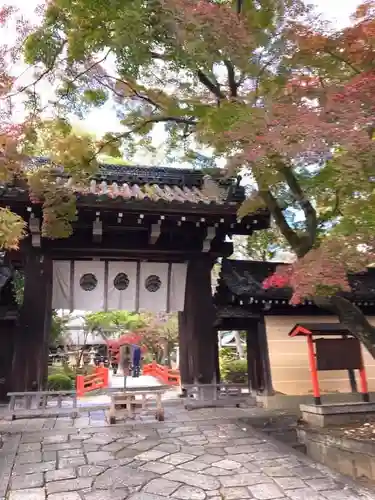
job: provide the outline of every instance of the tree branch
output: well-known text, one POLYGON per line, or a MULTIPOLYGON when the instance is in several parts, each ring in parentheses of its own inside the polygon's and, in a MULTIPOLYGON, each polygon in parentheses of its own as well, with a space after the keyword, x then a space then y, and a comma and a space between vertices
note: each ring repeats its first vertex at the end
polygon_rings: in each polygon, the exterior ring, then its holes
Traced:
POLYGON ((215 85, 201 70, 198 70, 197 73, 198 78, 201 83, 216 96, 218 100, 220 100, 225 99, 225 95, 222 91, 221 93, 220 87, 219 85, 215 85))
POLYGON ((231 95, 231 97, 237 97, 238 83, 236 82, 234 68, 232 63, 228 60, 224 60, 224 63, 227 69, 228 79, 228 83, 231 95))
POLYGON ((131 134, 136 133, 140 130, 145 126, 151 123, 173 122, 179 124, 196 125, 196 120, 192 118, 188 118, 168 116, 155 116, 144 120, 142 123, 135 126, 130 130, 116 135, 112 138, 107 140, 101 145, 93 156, 89 159, 89 163, 95 159, 107 146, 119 140, 120 139, 124 139, 130 136, 131 134))
POLYGON ((276 224, 285 238, 288 242, 291 247, 296 253, 298 258, 304 256, 300 254, 301 238, 297 234, 289 225, 285 218, 281 208, 278 203, 276 199, 273 195, 270 190, 260 190, 259 193, 260 196, 270 211, 272 216, 274 219, 276 224))
POLYGON ((357 74, 361 74, 363 72, 357 68, 350 62, 340 55, 326 48, 325 47, 325 52, 334 58, 341 62, 345 64, 349 67, 357 74))
POLYGON ((311 203, 306 197, 298 181, 291 168, 284 165, 278 170, 283 174, 286 181, 295 199, 301 207, 304 213, 306 220, 307 238, 305 244, 309 244, 310 247, 307 251, 311 249, 314 244, 316 239, 317 229, 317 216, 315 208, 313 207, 311 203))
POLYGON ((362 342, 374 359, 375 357, 375 327, 371 325, 361 310, 354 304, 342 296, 336 295, 332 297, 313 297, 314 302, 320 307, 330 311, 337 315, 340 321, 348 330, 351 333, 362 342))

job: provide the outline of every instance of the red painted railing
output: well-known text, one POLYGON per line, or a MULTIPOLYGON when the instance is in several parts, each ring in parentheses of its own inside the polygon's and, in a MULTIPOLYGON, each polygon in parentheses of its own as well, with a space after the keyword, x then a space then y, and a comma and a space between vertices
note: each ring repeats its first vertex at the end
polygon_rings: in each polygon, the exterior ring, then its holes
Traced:
POLYGON ((82 397, 87 393, 91 391, 108 387, 109 381, 109 372, 108 368, 102 367, 96 367, 94 373, 90 375, 76 375, 76 392, 78 397, 82 397))
POLYGON ((169 368, 166 366, 159 365, 154 361, 151 363, 143 366, 143 375, 150 375, 154 377, 164 384, 171 385, 180 385, 180 374, 179 370, 174 370, 169 368))

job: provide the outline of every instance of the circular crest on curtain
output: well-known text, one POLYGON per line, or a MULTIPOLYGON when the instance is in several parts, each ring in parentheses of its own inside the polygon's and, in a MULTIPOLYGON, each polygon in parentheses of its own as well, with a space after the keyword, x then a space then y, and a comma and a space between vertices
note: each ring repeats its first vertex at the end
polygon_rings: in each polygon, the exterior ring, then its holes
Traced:
POLYGON ((147 277, 145 281, 145 288, 150 292, 155 292, 159 290, 161 286, 162 283, 160 277, 156 275, 151 275, 147 277))

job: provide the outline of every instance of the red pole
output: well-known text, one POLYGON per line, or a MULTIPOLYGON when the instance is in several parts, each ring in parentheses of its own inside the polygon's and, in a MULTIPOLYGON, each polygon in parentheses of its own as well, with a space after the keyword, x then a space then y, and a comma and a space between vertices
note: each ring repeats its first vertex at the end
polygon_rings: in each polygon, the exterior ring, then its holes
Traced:
POLYGON ((360 346, 361 360, 361 366, 359 370, 360 376, 360 384, 361 388, 362 398, 364 402, 368 402, 370 401, 369 396, 367 379, 365 366, 364 364, 362 350, 360 346))
POLYGON ((308 352, 309 362, 311 374, 315 404, 317 405, 321 405, 321 400, 317 368, 316 363, 316 358, 312 336, 311 334, 307 336, 308 352))
POLYGON ((76 392, 78 397, 80 397, 84 396, 84 376, 82 375, 77 375, 76 378, 76 392))

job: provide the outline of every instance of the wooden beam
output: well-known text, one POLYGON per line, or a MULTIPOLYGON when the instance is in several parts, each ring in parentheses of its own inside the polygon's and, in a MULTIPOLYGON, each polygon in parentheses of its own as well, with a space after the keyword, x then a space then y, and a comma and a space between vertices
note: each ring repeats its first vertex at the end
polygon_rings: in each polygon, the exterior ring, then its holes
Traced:
POLYGON ((152 224, 150 229, 149 242, 150 245, 155 245, 158 241, 160 237, 161 233, 161 221, 160 221, 156 224, 152 224))
POLYGON ((30 214, 29 225, 29 229, 31 236, 31 243, 33 247, 41 248, 41 233, 40 229, 41 225, 41 221, 39 217, 35 217, 33 213, 30 214))
POLYGON ((211 247, 211 243, 214 238, 215 238, 216 234, 216 229, 213 227, 208 227, 207 230, 206 238, 204 239, 203 246, 203 252, 206 253, 210 251, 211 247))

